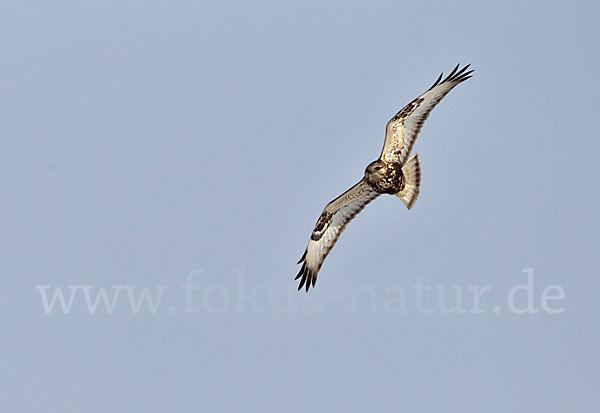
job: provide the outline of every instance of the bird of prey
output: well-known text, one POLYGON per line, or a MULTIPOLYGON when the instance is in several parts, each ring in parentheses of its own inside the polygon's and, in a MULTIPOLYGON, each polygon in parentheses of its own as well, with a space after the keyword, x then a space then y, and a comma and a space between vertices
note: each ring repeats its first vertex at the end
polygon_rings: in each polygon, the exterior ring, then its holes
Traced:
POLYGON ((299 262, 302 266, 295 280, 301 278, 298 290, 305 286, 307 293, 311 285, 315 286, 318 273, 326 257, 349 222, 368 204, 381 194, 390 194, 399 197, 409 210, 412 208, 419 194, 421 178, 421 170, 418 154, 408 159, 416 139, 425 121, 435 106, 456 86, 471 77, 472 70, 467 71, 470 65, 461 68, 459 63, 446 78, 442 80, 443 72, 430 88, 403 108, 387 123, 384 146, 380 157, 366 167, 363 178, 359 182, 327 205, 316 222, 306 249, 299 262))

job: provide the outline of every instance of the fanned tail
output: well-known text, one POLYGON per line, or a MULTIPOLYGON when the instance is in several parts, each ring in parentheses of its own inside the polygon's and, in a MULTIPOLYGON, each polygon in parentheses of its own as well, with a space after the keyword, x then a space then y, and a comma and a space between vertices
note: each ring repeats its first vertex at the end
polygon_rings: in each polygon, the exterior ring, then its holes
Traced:
POLYGON ((400 198, 409 210, 412 208, 418 197, 420 189, 421 177, 421 171, 420 164, 417 153, 403 165, 402 169, 405 180, 405 186, 403 190, 395 194, 399 198, 400 198))

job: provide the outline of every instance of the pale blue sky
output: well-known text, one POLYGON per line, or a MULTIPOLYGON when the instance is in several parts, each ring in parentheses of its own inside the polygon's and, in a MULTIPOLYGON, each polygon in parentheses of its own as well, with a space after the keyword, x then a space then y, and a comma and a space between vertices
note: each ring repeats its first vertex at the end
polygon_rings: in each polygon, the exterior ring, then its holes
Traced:
MULTIPOLYGON (((45 412, 505 412, 595 412, 598 405, 600 286, 598 270, 598 108, 600 103, 598 6, 593 2, 339 2, 317 1, 291 2, 14 2, 3 2, 0 15, 0 79, 3 147, 0 152, 2 252, 0 394, 4 411, 45 412), (411 212, 395 197, 380 197, 352 222, 323 266, 315 291, 296 293, 297 263, 323 205, 360 179, 365 166, 380 154, 386 120, 458 63, 473 63, 474 77, 454 90, 432 113, 416 144, 423 167, 422 194, 411 212), (462 289, 468 311, 471 286, 491 286, 480 302, 484 313, 445 314, 431 295, 424 300, 431 313, 418 312, 414 288, 417 283, 462 289), (90 315, 82 288, 137 286, 128 293, 165 286, 156 314, 144 306, 137 314, 130 309, 124 288, 111 315, 102 307, 90 315), (507 310, 507 291, 527 281, 525 269, 533 267, 535 314, 515 314, 507 310), (38 286, 56 287, 81 286, 67 315, 58 307, 46 315, 38 286), (551 304, 564 312, 550 315, 541 308, 541 294, 548 285, 560 285, 566 297, 551 304), (406 312, 393 312, 390 301, 399 290, 406 293, 406 312), (182 287, 189 279, 194 284, 192 308, 182 287)), ((523 308, 526 294, 520 291, 516 304, 523 308)))

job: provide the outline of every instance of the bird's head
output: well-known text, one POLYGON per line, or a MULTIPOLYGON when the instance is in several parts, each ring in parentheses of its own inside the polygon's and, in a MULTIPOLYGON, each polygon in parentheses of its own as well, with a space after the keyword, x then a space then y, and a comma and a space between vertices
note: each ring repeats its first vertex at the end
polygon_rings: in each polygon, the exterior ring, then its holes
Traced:
POLYGON ((379 176, 383 177, 385 175, 386 169, 386 164, 381 160, 379 159, 369 164, 365 170, 365 176, 379 176))

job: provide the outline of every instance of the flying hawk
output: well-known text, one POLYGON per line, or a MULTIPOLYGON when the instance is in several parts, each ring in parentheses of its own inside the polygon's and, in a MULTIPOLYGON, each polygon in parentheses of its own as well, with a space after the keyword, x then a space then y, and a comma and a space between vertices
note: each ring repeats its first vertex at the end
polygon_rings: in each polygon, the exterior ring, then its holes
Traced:
POLYGON ((349 222, 369 203, 381 194, 391 194, 399 197, 410 211, 418 197, 421 178, 421 172, 418 154, 408 159, 416 139, 425 121, 435 106, 456 86, 471 77, 472 70, 467 71, 468 65, 459 70, 460 63, 443 81, 443 72, 433 85, 424 93, 404 107, 387 123, 385 140, 382 152, 379 158, 368 165, 362 179, 351 188, 328 204, 319 217, 311 235, 308 245, 298 264, 303 264, 295 280, 301 278, 298 290, 305 286, 307 293, 311 285, 315 286, 318 273, 326 257, 349 222))

